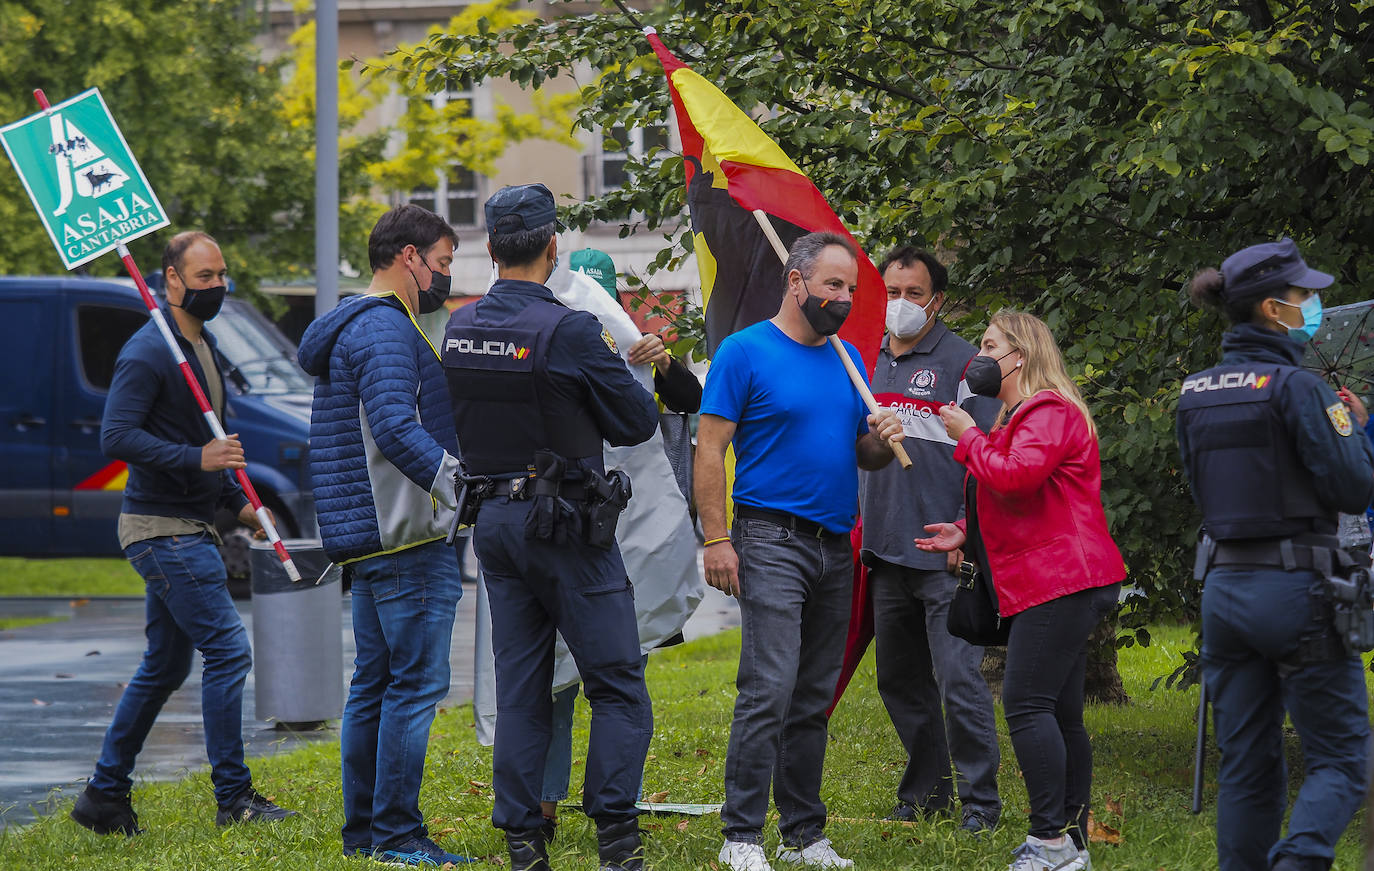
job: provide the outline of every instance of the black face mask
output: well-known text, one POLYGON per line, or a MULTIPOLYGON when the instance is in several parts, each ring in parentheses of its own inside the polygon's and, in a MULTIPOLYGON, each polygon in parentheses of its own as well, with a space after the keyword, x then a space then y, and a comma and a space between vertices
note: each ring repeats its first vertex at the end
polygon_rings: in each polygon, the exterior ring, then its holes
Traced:
POLYGON ((1010 351, 1001 357, 975 356, 966 367, 964 379, 971 391, 978 395, 995 398, 999 394, 1005 375, 1001 372, 1000 361, 1015 351, 1010 351))
POLYGON ((183 285, 185 289, 182 303, 180 307, 190 315, 202 321, 208 321, 214 319, 220 311, 227 292, 227 286, 223 285, 195 289, 185 286, 185 281, 183 277, 183 285))
POLYGON ((823 336, 828 336, 836 334, 845 321, 852 307, 852 302, 823 299, 810 294, 808 287, 803 277, 804 287, 808 296, 801 306, 801 310, 808 323, 814 331, 823 336))
POLYGON ((442 308, 445 301, 451 293, 451 276, 434 270, 429 265, 426 259, 422 255, 422 261, 431 272, 431 284, 428 290, 419 288, 418 281, 412 272, 412 278, 416 285, 418 293, 418 313, 423 315, 435 312, 442 308))

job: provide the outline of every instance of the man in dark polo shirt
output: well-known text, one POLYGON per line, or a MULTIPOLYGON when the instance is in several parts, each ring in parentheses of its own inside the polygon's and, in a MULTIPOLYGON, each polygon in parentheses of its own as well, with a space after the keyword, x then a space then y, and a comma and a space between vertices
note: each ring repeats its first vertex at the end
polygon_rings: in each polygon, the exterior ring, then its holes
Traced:
MULTIPOLYGON (((704 566, 709 584, 740 599, 742 637, 735 706, 726 761, 721 865, 733 871, 770 871, 761 841, 772 783, 779 813, 780 863, 823 868, 849 868, 854 862, 838 855, 823 833, 827 810, 819 795, 827 733, 827 712, 842 662, 851 601, 852 555, 849 536, 857 502, 857 467, 878 468, 892 460, 891 439, 900 437, 901 425, 889 409, 870 416, 825 337, 836 332, 847 315, 858 274, 856 255, 848 238, 829 233, 812 233, 796 241, 784 269, 785 293, 777 315, 727 337, 717 350, 705 386, 699 427, 695 491, 705 539, 704 566), (726 531, 724 454, 732 442, 736 457, 734 528, 726 531)), ((845 351, 861 367, 858 352, 846 342, 845 351)))
POLYGON ((887 331, 870 384, 879 403, 895 410, 903 422, 907 449, 919 476, 891 467, 861 474, 862 560, 868 567, 875 622, 877 680, 881 696, 909 758, 897 791, 898 802, 890 818, 906 821, 952 810, 955 783, 962 807, 962 828, 976 833, 995 826, 1001 807, 996 781, 999 758, 992 699, 979 670, 984 650, 948 633, 945 620, 956 583, 957 554, 927 553, 914 548, 913 539, 925 534, 923 526, 963 515, 963 467, 953 461, 954 441, 947 436, 937 410, 952 401, 963 403, 985 430, 990 427, 1000 403, 972 395, 963 384, 963 371, 978 349, 949 330, 937 317, 945 301, 947 270, 931 253, 905 246, 890 253, 879 266, 888 292, 887 331))

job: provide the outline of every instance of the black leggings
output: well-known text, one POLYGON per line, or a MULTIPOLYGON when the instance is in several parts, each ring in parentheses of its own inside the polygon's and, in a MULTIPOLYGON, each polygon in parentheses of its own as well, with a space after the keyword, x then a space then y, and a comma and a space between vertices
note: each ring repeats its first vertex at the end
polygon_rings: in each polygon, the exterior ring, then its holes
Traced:
POLYGON ((1026 783, 1030 806, 1030 835, 1049 840, 1067 832, 1079 847, 1083 847, 1090 801, 1092 750, 1083 722, 1084 679, 1088 638, 1102 618, 1116 607, 1121 585, 1114 584, 1059 597, 1016 614, 1011 625, 1003 690, 1004 712, 1013 746, 1026 783))

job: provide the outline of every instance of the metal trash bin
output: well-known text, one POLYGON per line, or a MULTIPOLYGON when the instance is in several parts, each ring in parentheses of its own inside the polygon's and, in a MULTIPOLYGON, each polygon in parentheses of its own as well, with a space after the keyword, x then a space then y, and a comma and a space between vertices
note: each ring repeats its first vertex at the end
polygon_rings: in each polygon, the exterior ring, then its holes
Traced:
POLYGON ((265 541, 253 541, 250 554, 256 718, 290 726, 312 725, 341 717, 344 699, 341 571, 331 567, 318 539, 300 539, 283 541, 303 579, 297 583, 290 581, 273 547, 265 541))

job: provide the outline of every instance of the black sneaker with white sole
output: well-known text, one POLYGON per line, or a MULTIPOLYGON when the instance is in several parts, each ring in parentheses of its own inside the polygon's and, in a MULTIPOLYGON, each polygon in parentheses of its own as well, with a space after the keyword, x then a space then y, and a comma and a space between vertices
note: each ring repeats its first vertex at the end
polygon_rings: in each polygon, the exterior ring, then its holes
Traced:
POLYGON ((251 787, 241 793, 226 806, 219 809, 216 816, 216 826, 223 826, 241 822, 266 822, 279 821, 298 814, 294 811, 278 806, 251 787))

